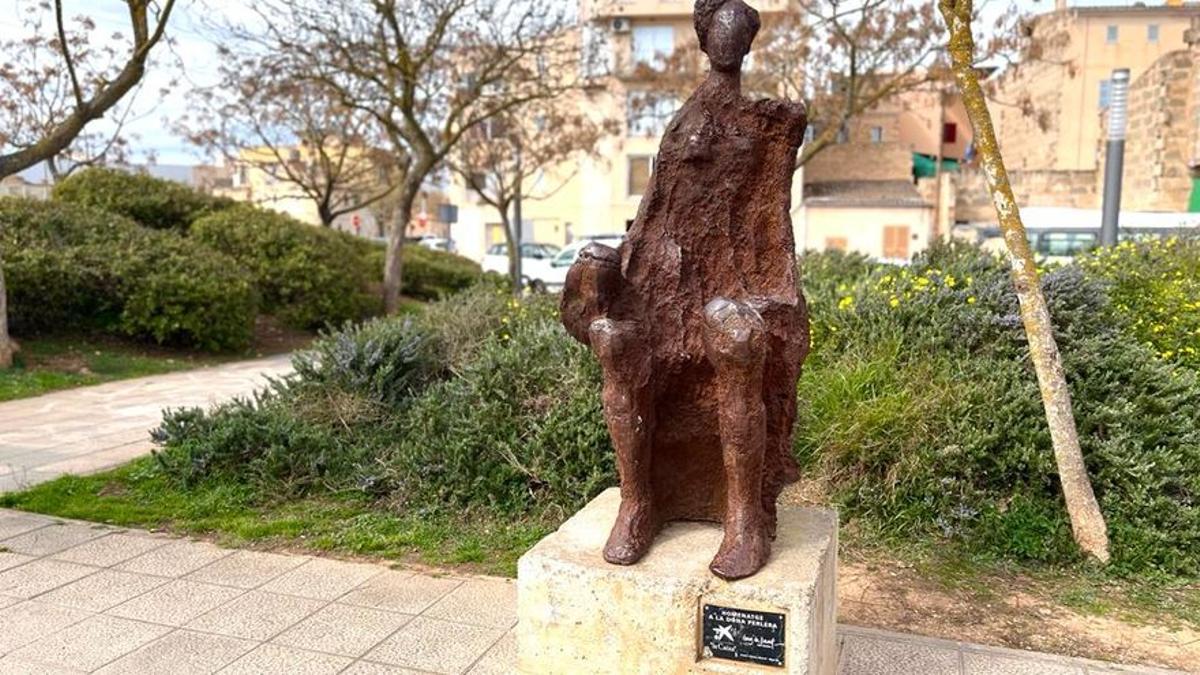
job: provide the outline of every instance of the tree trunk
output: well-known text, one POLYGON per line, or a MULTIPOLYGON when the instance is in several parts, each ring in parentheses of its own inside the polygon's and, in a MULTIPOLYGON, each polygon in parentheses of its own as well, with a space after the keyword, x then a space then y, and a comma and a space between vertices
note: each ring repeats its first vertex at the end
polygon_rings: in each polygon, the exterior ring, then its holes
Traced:
POLYGON ((7 299, 5 279, 3 269, 2 250, 0 250, 0 369, 6 369, 12 366, 15 349, 8 332, 7 311, 7 299))
POLYGON ((417 190, 405 186, 393 215, 393 220, 388 235, 385 263, 383 291, 385 313, 390 316, 399 313, 403 266, 402 253, 407 227, 410 221, 417 190))
POLYGON ((519 252, 520 248, 512 228, 512 224, 506 208, 499 209, 503 226, 508 260, 508 272, 513 294, 519 297, 523 287, 520 277, 520 265, 519 252))
POLYGON ((1041 291, 1035 262, 999 149, 987 103, 973 61, 974 43, 971 31, 972 0, 939 0, 939 6, 950 32, 950 53, 954 74, 975 133, 975 142, 997 212, 1007 249, 1031 356, 1040 388, 1063 492, 1075 539, 1083 551, 1103 562, 1109 561, 1109 544, 1105 521, 1096 500, 1079 444, 1070 395, 1053 331, 1050 315, 1041 291))

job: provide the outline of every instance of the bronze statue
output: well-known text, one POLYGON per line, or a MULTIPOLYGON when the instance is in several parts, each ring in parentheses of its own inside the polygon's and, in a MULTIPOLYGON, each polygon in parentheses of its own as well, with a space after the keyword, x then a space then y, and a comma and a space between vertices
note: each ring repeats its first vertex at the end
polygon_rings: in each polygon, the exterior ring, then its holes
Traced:
POLYGON ((790 445, 796 406, 796 382, 809 345, 808 311, 798 287, 789 208, 794 165, 806 126, 806 113, 800 102, 744 99, 740 89, 740 67, 761 24, 757 12, 740 0, 697 0, 693 18, 701 47, 711 62, 710 74, 668 124, 651 180, 628 236, 618 250, 591 243, 568 273, 562 300, 562 321, 572 336, 591 347, 604 368, 603 407, 619 465, 621 509, 603 552, 607 562, 626 565, 639 561, 667 520, 723 521, 724 539, 709 568, 721 578, 736 579, 752 575, 767 562, 776 524, 776 500, 784 485, 799 478, 790 445))

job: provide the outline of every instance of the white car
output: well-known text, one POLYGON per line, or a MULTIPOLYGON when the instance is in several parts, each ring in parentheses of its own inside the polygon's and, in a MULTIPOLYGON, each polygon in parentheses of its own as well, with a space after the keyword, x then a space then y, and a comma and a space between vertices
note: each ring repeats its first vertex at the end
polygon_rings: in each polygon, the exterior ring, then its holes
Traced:
MULTIPOLYGON (((544 288, 551 269, 550 263, 559 252, 559 247, 550 244, 534 243, 524 243, 520 245, 521 259, 521 274, 525 284, 535 288, 544 288)), ((506 244, 500 243, 492 246, 488 249, 482 262, 482 269, 486 272, 494 272, 507 276, 509 263, 506 244)))
POLYGON ((578 257, 579 253, 584 247, 593 242, 614 248, 618 248, 624 239, 624 235, 609 235, 579 240, 570 244, 559 252, 550 263, 550 269, 544 281, 545 288, 551 292, 558 292, 562 290, 568 270, 578 257))

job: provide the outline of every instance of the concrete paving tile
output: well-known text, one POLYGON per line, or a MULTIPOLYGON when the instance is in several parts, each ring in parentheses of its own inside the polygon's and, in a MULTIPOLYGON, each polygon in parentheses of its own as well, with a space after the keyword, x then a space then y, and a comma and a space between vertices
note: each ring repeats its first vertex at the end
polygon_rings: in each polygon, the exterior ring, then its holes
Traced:
POLYGON ((175 541, 128 560, 116 566, 118 570, 168 577, 181 577, 227 556, 233 552, 207 543, 186 541, 175 541))
POLYGON ((101 612, 141 595, 165 583, 167 579, 110 570, 100 571, 39 596, 38 601, 96 612, 101 612))
POLYGON ((85 671, 55 667, 44 664, 21 660, 9 657, 0 658, 0 675, 76 675, 85 671))
POLYGON ((222 675, 330 675, 340 672, 353 661, 349 658, 305 651, 273 644, 264 644, 244 656, 226 668, 220 671, 222 675))
POLYGON ((34 556, 19 554, 0 550, 0 572, 26 563, 36 559, 34 556))
POLYGON ((273 642, 288 646, 359 658, 413 618, 407 615, 361 607, 332 603, 275 638, 273 642))
POLYGON ((511 631, 506 634, 468 671, 468 675, 510 675, 516 672, 517 656, 517 646, 515 633, 511 631))
POLYGON ((462 673, 492 647, 503 634, 500 630, 455 623, 418 616, 366 655, 367 660, 417 669, 449 674, 462 673))
POLYGON ((197 630, 256 640, 268 640, 317 611, 326 603, 321 601, 258 591, 252 591, 190 622, 187 627, 197 630))
POLYGON ((252 551, 240 551, 187 575, 186 579, 247 589, 256 588, 297 567, 307 561, 308 557, 275 554, 252 551))
POLYGON ((327 600, 336 599, 384 570, 381 566, 346 562, 328 559, 315 558, 263 585, 262 590, 278 593, 327 600))
POLYGON ((38 639, 82 621, 93 615, 89 612, 32 601, 25 601, 0 610, 0 655, 8 653, 38 639))
POLYGON ((339 602, 410 614, 420 614, 464 582, 460 579, 431 577, 431 576, 390 571, 372 579, 353 591, 340 598, 339 602))
POLYGON ((140 647, 169 632, 169 628, 102 615, 95 615, 60 631, 35 641, 12 653, 12 657, 60 667, 92 671, 140 647))
POLYGON ((159 639, 154 641, 100 669, 95 673, 105 675, 143 675, 147 673, 170 673, 174 675, 206 675, 217 671, 234 661, 259 644, 252 641, 185 630, 177 630, 159 639))
POLYGON ((1060 663, 979 652, 966 651, 963 656, 964 675, 1085 675, 1081 667, 1060 663))
MULTIPOLYGON (((427 675, 428 671, 413 670, 392 665, 385 664, 366 661, 358 661, 343 671, 343 675, 427 675)), ((514 671, 510 671, 509 675, 514 671)))
POLYGON ((82 543, 96 539, 110 533, 109 529, 101 526, 66 523, 59 524, 55 523, 5 540, 1 544, 10 551, 29 555, 42 556, 54 554, 82 543))
POLYGON ((110 567, 167 544, 172 540, 122 533, 114 533, 62 551, 54 555, 53 559, 101 567, 110 567))
POLYGON ((0 546, 7 539, 38 528, 46 526, 56 521, 48 517, 6 510, 0 512, 0 546))
POLYGON ((516 585, 512 581, 499 579, 469 579, 443 597, 424 612, 425 616, 489 627, 507 629, 515 625, 517 621, 516 608, 516 585))
POLYGON ((924 675, 960 675, 958 650, 920 643, 904 642, 871 638, 855 635, 845 635, 840 657, 838 675, 911 675, 918 672, 924 675))
POLYGON ((0 609, 16 604, 22 600, 20 598, 5 596, 0 596, 0 609))
POLYGON ((171 626, 181 626, 245 593, 240 589, 183 580, 174 580, 111 609, 106 613, 115 616, 171 626))
POLYGON ((0 475, 0 494, 21 491, 56 478, 56 474, 28 470, 27 466, 19 465, 16 471, 7 475, 0 475))
POLYGON ((40 559, 0 572, 0 593, 8 596, 28 599, 96 572, 96 568, 46 559, 40 559))

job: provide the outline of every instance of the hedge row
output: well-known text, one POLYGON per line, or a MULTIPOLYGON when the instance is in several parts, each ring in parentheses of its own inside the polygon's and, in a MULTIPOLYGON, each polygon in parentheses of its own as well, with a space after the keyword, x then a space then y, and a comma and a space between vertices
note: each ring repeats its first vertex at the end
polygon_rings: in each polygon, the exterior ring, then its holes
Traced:
POLYGON ((9 297, 9 311, 14 333, 61 330, 65 326, 90 327, 167 344, 193 346, 213 351, 244 348, 251 340, 258 299, 252 277, 241 271, 236 261, 204 245, 171 233, 144 228, 124 217, 85 205, 0 198, 0 245, 4 250, 3 262, 9 297))
POLYGON ((233 200, 209 195, 179 183, 142 174, 104 168, 89 168, 73 174, 56 185, 53 191, 54 200, 66 203, 93 207, 121 215, 149 228, 186 231, 195 220, 207 214, 220 211, 233 205, 233 200))

